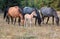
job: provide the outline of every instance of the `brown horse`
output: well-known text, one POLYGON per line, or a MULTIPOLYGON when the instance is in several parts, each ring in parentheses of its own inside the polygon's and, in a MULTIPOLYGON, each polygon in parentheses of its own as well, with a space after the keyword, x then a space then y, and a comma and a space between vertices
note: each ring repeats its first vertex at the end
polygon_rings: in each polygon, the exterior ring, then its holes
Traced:
MULTIPOLYGON (((19 18, 18 20, 19 26, 20 24, 20 20, 23 25, 24 23, 24 21, 22 13, 20 10, 21 9, 17 6, 13 6, 15 7, 11 7, 8 9, 8 13, 6 15, 8 20, 8 24, 10 22, 9 18, 10 16, 13 22, 13 18, 16 18, 14 19, 19 18)), ((16 20, 15 21, 16 23, 16 20)))

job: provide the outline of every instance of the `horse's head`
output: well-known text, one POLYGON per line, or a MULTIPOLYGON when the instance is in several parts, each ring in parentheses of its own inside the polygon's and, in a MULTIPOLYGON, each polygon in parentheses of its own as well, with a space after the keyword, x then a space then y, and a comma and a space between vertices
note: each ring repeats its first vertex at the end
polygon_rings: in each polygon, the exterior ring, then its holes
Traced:
POLYGON ((59 18, 57 13, 55 9, 52 8, 53 14, 56 20, 55 20, 57 25, 59 25, 59 18))
POLYGON ((36 12, 34 10, 31 14, 31 15, 36 16, 37 16, 36 12))
MULTIPOLYGON (((38 21, 39 26, 40 25, 42 21, 41 18, 40 14, 37 8, 35 8, 36 16, 37 14, 36 18, 38 21)), ((35 21, 35 23, 36 23, 36 22, 35 21)))
POLYGON ((56 24, 59 25, 59 17, 56 17, 56 24))

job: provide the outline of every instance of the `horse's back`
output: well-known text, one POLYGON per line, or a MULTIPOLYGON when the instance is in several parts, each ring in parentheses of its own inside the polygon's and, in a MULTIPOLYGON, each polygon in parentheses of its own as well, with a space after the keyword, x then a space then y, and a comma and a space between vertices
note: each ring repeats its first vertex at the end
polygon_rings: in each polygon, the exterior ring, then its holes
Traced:
POLYGON ((16 6, 14 7, 10 7, 8 11, 9 15, 11 15, 13 17, 17 17, 19 14, 19 10, 17 9, 20 9, 16 6))
POLYGON ((46 16, 51 16, 55 13, 52 13, 56 11, 52 11, 54 10, 50 7, 42 7, 41 10, 42 14, 46 16))
POLYGON ((24 18, 25 17, 27 19, 31 19, 33 17, 29 14, 25 14, 24 18))
POLYGON ((25 18, 29 18, 29 14, 25 14, 24 18, 25 16, 25 18))
POLYGON ((24 7, 23 9, 23 13, 26 14, 31 14, 31 13, 34 9, 30 7, 24 7))

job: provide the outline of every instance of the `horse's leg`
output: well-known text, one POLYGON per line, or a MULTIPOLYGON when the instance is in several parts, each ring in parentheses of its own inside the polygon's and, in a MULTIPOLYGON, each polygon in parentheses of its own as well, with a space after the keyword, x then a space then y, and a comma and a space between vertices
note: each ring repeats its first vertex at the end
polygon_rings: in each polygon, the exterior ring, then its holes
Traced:
POLYGON ((30 19, 29 21, 30 21, 29 25, 30 24, 30 28, 32 24, 31 23, 32 23, 30 19))
POLYGON ((47 24, 48 24, 49 18, 49 16, 46 23, 47 24))
POLYGON ((16 19, 15 17, 14 24, 15 26, 16 20, 16 19))
POLYGON ((26 18, 24 21, 24 28, 26 25, 26 18))
POLYGON ((11 16, 11 22, 13 25, 13 18, 11 16))
POLYGON ((32 22, 33 18, 29 21, 32 21, 30 23, 32 27, 32 22))
POLYGON ((27 18, 25 16, 24 27, 28 26, 27 25, 27 21, 28 22, 27 18))
POLYGON ((42 18, 43 22, 44 25, 44 17, 45 19, 44 15, 42 18))
POLYGON ((29 22, 29 20, 27 20, 29 18, 26 18, 26 27, 28 26, 29 22))
POLYGON ((54 15, 52 18, 52 23, 54 26, 54 15))
POLYGON ((37 19, 36 17, 35 20, 35 24, 36 26, 37 19))
POLYGON ((19 27, 20 25, 20 18, 19 16, 18 21, 19 27))
POLYGON ((7 17, 8 25, 10 22, 9 16, 8 15, 7 17))

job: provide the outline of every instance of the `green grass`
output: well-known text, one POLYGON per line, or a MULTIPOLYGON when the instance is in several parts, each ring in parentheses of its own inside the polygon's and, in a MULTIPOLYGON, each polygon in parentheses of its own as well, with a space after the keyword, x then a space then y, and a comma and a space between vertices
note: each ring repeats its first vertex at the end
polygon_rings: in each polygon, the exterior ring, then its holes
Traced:
MULTIPOLYGON (((7 24, 7 23, 3 18, 3 14, 0 14, 0 39, 60 39, 60 24, 58 27, 56 24, 52 25, 52 22, 50 18, 49 24, 43 24, 40 26, 36 25, 35 27, 34 25, 31 27, 27 26, 29 27, 19 26, 18 26, 17 22, 15 25, 11 24, 7 24)), ((46 21, 46 20, 45 19, 45 21, 46 21)))

